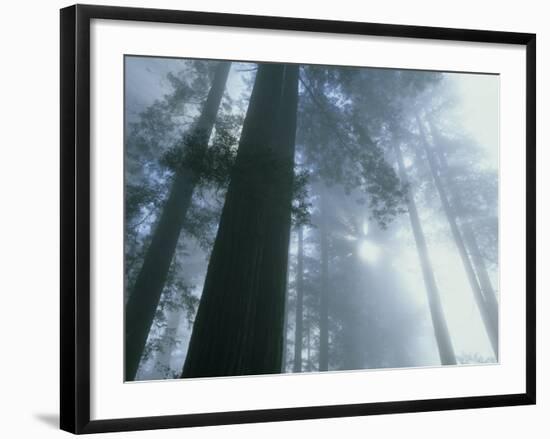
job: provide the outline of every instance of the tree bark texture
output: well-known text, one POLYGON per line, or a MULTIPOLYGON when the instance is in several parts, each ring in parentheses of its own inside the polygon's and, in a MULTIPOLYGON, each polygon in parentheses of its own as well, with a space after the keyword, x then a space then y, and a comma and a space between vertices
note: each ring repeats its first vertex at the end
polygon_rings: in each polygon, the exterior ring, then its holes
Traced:
POLYGON ((290 229, 298 88, 298 65, 260 64, 244 122, 237 156, 221 217, 183 370, 182 377, 199 377, 249 375, 280 372, 282 356, 284 309, 290 229))

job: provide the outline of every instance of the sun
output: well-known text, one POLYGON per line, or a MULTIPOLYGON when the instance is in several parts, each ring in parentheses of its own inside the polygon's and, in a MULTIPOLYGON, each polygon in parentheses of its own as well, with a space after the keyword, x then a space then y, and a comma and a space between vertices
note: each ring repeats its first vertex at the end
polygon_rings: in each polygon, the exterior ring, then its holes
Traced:
POLYGON ((368 263, 374 264, 379 260, 381 251, 379 247, 373 243, 363 239, 358 242, 358 254, 361 260, 368 263))

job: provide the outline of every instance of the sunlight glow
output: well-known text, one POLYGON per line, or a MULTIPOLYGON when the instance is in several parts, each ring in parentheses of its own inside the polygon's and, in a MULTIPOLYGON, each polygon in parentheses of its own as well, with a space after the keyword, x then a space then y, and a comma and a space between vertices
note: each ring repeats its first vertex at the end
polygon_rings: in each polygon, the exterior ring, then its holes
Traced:
POLYGON ((403 161, 404 163, 405 168, 409 168, 413 165, 413 161, 412 159, 408 157, 404 157, 403 161))
POLYGON ((362 231, 364 236, 366 236, 368 234, 369 226, 367 221, 364 221, 362 227, 362 231))
POLYGON ((364 262, 371 263, 376 263, 380 256, 380 248, 371 242, 363 240, 359 244, 359 256, 364 262))
POLYGON ((348 234, 346 235, 344 235, 344 239, 348 241, 356 241, 358 238, 355 236, 348 234))

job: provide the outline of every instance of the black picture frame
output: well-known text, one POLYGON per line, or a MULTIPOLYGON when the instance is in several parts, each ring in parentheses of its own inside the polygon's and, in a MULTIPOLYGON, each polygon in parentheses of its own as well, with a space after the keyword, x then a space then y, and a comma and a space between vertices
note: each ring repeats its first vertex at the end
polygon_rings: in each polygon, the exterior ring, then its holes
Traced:
POLYGON ((102 6, 74 5, 61 10, 60 16, 61 154, 61 223, 61 275, 60 428, 75 434, 183 427, 339 417, 535 404, 536 397, 535 244, 535 213, 536 73, 536 38, 535 34, 351 22, 151 9, 102 6), (526 46, 526 134, 527 158, 526 299, 526 392, 517 394, 322 406, 213 413, 188 414, 120 419, 90 420, 90 133, 90 23, 92 19, 120 20, 298 31, 473 42, 512 44, 526 46))

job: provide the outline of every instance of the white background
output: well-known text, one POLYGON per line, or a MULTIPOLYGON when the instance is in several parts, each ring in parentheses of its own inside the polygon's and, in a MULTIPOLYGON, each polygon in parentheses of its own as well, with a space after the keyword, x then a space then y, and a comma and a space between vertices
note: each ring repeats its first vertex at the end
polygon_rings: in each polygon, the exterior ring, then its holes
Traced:
MULTIPOLYGON (((0 161, 0 181, 2 208, 0 231, 0 279, 2 352, 0 362, 0 376, 3 381, 0 393, 1 415, 0 430, 8 437, 54 437, 64 434, 56 430, 58 403, 58 219, 59 204, 58 125, 58 8, 69 3, 55 1, 45 2, 27 2, 4 4, 1 31, 2 67, 0 71, 2 122, 0 133, 3 156, 0 161)), ((546 138, 544 121, 548 92, 544 79, 548 75, 545 54, 550 36, 544 2, 526 1, 509 3, 492 1, 484 2, 464 0, 460 2, 414 1, 361 2, 344 0, 328 2, 309 2, 283 1, 264 3, 242 0, 222 1, 105 1, 109 4, 320 18, 533 32, 538 33, 538 145, 544 145, 546 138)), ((297 437, 301 435, 365 437, 390 437, 455 438, 492 436, 499 437, 547 437, 550 431, 548 416, 550 410, 549 381, 539 372, 539 403, 536 407, 518 407, 418 414, 412 414, 208 428, 119 434, 124 436, 212 438, 217 437, 297 437)), ((543 318, 546 307, 542 293, 547 287, 548 279, 543 258, 549 260, 550 235, 542 227, 548 214, 544 212, 545 184, 542 172, 546 165, 543 150, 539 147, 538 156, 539 243, 538 320, 539 371, 544 369, 548 346, 548 329, 543 318)))

